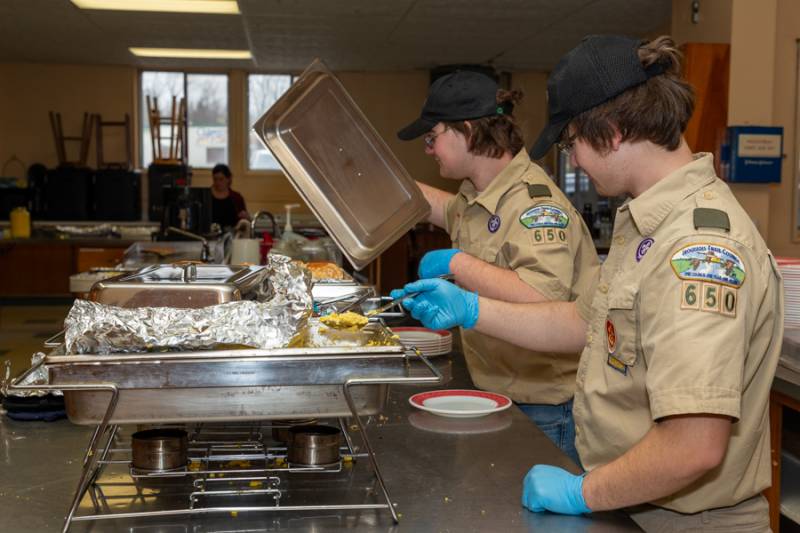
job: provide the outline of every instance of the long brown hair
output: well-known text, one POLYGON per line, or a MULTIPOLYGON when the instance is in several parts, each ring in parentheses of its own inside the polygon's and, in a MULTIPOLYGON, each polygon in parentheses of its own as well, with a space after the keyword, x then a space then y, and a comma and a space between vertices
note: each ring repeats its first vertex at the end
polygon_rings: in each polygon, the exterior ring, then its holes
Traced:
POLYGON ((655 63, 662 65, 664 72, 577 116, 564 131, 564 135, 583 139, 599 152, 608 152, 616 130, 620 132, 622 141, 648 141, 672 151, 678 148, 694 108, 694 90, 681 76, 681 54, 671 36, 661 36, 652 41, 642 44, 638 50, 639 58, 645 68, 655 63))
POLYGON ((445 126, 462 134, 467 138, 469 152, 477 155, 481 155, 493 158, 501 158, 506 151, 514 155, 524 148, 524 141, 521 131, 512 114, 514 106, 520 102, 523 96, 522 90, 514 90, 510 91, 501 89, 497 93, 497 100, 498 110, 497 114, 468 121, 450 122, 444 122, 445 126))

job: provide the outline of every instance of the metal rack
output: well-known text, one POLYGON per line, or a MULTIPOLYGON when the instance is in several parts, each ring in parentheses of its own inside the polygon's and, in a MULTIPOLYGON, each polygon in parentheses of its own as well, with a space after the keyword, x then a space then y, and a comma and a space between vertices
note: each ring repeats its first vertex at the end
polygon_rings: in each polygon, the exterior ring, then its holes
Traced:
MULTIPOLYGON (((278 464, 282 456, 280 448, 263 448, 263 439, 240 442, 246 448, 234 448, 236 452, 221 457, 249 457, 267 462, 260 468, 225 469, 224 475, 232 475, 242 482, 261 481, 262 487, 247 487, 256 491, 239 489, 208 490, 211 474, 223 473, 208 467, 211 456, 205 453, 206 470, 171 472, 156 475, 130 471, 131 477, 139 482, 156 477, 161 479, 190 476, 199 481, 191 495, 188 508, 122 513, 109 511, 100 478, 106 466, 120 462, 112 456, 120 450, 113 445, 120 426, 112 422, 119 402, 121 388, 118 383, 66 383, 54 385, 19 385, 47 362, 45 358, 9 383, 8 390, 47 390, 103 392, 111 394, 101 422, 96 427, 83 456, 81 475, 62 529, 63 533, 68 531, 72 522, 94 520, 222 513, 323 510, 328 511, 377 509, 389 511, 395 524, 399 520, 386 487, 366 431, 366 427, 358 411, 352 392, 353 387, 370 385, 413 384, 433 384, 442 382, 442 375, 418 350, 402 353, 403 376, 390 374, 347 377, 341 381, 341 389, 352 419, 362 441, 364 452, 357 454, 346 425, 340 420, 346 442, 345 453, 351 457, 367 457, 378 488, 376 493, 384 502, 359 504, 347 503, 328 505, 280 505, 280 499, 283 493, 273 474, 298 473, 334 473, 342 471, 342 462, 324 467, 295 467, 278 464), (234 506, 198 506, 199 500, 212 495, 216 497, 251 495, 267 495, 274 499, 272 505, 234 506), (75 516, 78 506, 88 491, 95 510, 95 514, 75 516), (412 359, 421 361, 431 376, 414 376, 409 371, 412 359)), ((287 364, 309 362, 306 355, 283 355, 275 359, 276 363, 287 364)), ((313 386, 317 382, 307 376, 305 383, 313 386)), ((228 445, 206 446, 207 451, 228 445)), ((202 464, 203 455, 196 457, 198 464, 202 464)), ((275 380, 287 379, 279 373, 275 380)), ((335 355, 328 359, 336 360, 335 355)))

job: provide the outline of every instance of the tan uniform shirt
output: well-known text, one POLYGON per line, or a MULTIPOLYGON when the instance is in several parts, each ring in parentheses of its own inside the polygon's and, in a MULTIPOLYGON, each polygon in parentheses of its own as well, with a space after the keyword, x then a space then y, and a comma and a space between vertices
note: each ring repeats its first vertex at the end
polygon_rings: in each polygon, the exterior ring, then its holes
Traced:
POLYGON ((580 361, 573 412, 576 423, 576 446, 587 471, 614 460, 631 448, 663 417, 686 414, 716 414, 734 418, 730 442, 722 464, 679 492, 653 504, 686 514, 735 504, 771 485, 768 409, 769 392, 780 353, 783 329, 783 294, 781 278, 771 254, 750 219, 724 183, 715 177, 711 154, 698 154, 693 162, 671 174, 618 210, 610 253, 602 267, 594 295, 585 295, 578 299, 578 311, 589 325, 587 344, 580 361))
MULTIPOLYGON (((446 210, 446 226, 455 247, 493 265, 515 271, 521 279, 551 300, 573 301, 582 292, 589 289, 598 269, 598 260, 591 237, 581 218, 564 195, 539 166, 531 162, 526 151, 522 149, 485 190, 479 193, 468 179, 463 181, 459 192, 449 203, 446 210)), ((507 394, 515 401, 523 403, 559 404, 571 399, 574 393, 578 354, 572 356, 528 351, 496 338, 470 330, 462 330, 462 342, 466 360, 473 382, 481 389, 507 394)))

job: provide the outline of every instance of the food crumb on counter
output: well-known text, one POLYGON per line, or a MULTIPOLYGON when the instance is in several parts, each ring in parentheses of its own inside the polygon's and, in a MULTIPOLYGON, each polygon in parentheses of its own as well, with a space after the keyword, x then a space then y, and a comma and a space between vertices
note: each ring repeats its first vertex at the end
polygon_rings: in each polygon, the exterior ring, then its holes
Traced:
POLYGON ((480 512, 482 516, 485 516, 486 515, 486 511, 483 509, 482 508, 480 512))
POLYGON ((490 466, 492 468, 496 467, 495 466, 495 463, 490 463, 489 467, 490 466))
POLYGON ((446 503, 450 503, 448 502, 453 501, 447 496, 444 497, 444 502, 446 503))

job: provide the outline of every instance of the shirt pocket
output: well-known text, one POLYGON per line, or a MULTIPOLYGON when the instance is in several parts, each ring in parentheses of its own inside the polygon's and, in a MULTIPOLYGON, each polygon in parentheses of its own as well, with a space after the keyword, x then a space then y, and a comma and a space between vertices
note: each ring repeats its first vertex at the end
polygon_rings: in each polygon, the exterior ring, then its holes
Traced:
POLYGON ((620 363, 626 368, 618 367, 619 371, 626 371, 627 367, 633 367, 639 358, 639 334, 637 320, 638 311, 637 306, 637 292, 634 287, 621 290, 617 290, 609 294, 607 318, 605 323, 607 344, 610 365, 617 367, 620 363))

